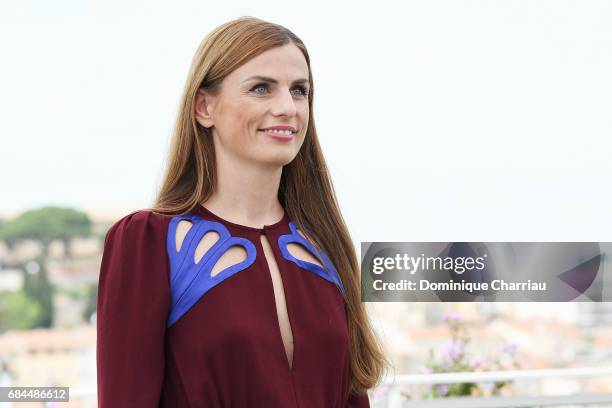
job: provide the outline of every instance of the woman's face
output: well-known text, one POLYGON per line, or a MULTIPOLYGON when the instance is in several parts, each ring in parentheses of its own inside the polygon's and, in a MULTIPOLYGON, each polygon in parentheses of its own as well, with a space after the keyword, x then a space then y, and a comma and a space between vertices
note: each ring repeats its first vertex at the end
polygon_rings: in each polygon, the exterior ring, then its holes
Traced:
POLYGON ((196 99, 196 118, 201 125, 212 129, 216 154, 236 159, 268 165, 282 166, 292 161, 297 154, 304 140, 309 118, 308 95, 310 91, 308 66, 302 52, 292 43, 273 48, 255 57, 231 73, 222 82, 220 92, 214 96, 204 91, 199 92, 196 99), (262 129, 288 125, 293 131, 290 135, 271 133, 262 129))

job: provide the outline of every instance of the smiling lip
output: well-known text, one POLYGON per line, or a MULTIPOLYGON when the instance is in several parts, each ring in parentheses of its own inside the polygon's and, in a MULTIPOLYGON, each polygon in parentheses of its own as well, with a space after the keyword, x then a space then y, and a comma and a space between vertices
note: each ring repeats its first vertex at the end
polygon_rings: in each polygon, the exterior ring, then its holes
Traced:
POLYGON ((295 135, 295 133, 293 133, 288 135, 275 133, 274 132, 266 131, 270 128, 266 129, 260 129, 259 132, 263 132, 264 134, 277 140, 284 141, 289 141, 293 139, 295 135))
POLYGON ((292 140, 296 133, 296 128, 290 125, 278 125, 260 129, 259 131, 264 133, 269 136, 277 140, 284 141, 288 141, 292 140), (274 130, 272 129, 279 130, 288 130, 292 132, 292 133, 288 135, 275 133, 268 130, 274 130))
POLYGON ((269 130, 267 129, 284 130, 289 130, 293 132, 294 133, 296 132, 296 128, 294 126, 288 125, 274 125, 276 126, 272 126, 260 129, 261 130, 265 130, 263 129, 269 130))

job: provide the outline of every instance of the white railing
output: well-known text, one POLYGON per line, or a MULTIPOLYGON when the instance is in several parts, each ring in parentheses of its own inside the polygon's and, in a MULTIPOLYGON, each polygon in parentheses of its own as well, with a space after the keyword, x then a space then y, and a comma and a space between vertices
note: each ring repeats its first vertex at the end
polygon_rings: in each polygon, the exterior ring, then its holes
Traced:
MULTIPOLYGON (((612 393, 604 394, 587 394, 544 396, 506 396, 484 397, 447 397, 428 400, 411 400, 400 394, 402 387, 423 384, 446 384, 472 382, 488 382, 518 380, 538 380, 550 378, 609 377, 612 383, 612 367, 594 367, 584 368, 498 371, 397 375, 393 377, 386 377, 381 384, 391 387, 383 402, 375 398, 370 398, 372 407, 402 408, 520 408, 573 406, 591 406, 612 407, 612 393)), ((96 388, 70 388, 70 399, 80 400, 88 407, 94 408, 96 404, 96 388)))
POLYGON ((524 396, 466 397, 447 397, 425 400, 409 399, 401 394, 402 388, 420 384, 447 384, 471 382, 487 382, 519 380, 539 380, 554 377, 609 377, 612 383, 612 367, 594 367, 586 368, 496 371, 482 372, 466 372, 398 375, 394 377, 386 377, 381 385, 390 387, 383 404, 373 401, 372 407, 401 408, 407 407, 424 408, 443 408, 447 407, 460 408, 505 408, 559 406, 576 405, 580 406, 595 405, 612 407, 612 393, 604 394, 586 394, 545 396, 524 396))

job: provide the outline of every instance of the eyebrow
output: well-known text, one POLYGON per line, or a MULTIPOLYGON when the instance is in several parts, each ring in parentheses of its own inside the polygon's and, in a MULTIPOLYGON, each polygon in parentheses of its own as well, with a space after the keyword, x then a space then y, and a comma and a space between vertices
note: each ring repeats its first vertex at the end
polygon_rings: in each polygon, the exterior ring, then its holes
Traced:
MULTIPOLYGON (((248 81, 255 80, 259 80, 264 81, 275 84, 278 84, 278 81, 276 79, 264 76, 259 75, 255 75, 255 76, 250 77, 243 81, 243 83, 248 81)), ((301 78, 293 81, 293 84, 309 84, 309 80, 305 78, 301 78)))

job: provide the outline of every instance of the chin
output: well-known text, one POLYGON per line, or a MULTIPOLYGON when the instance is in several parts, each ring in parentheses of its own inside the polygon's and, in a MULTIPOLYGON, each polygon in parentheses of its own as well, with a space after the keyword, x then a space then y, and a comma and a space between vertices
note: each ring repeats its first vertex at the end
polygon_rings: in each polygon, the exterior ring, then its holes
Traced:
POLYGON ((296 154, 291 153, 283 154, 279 154, 281 153, 274 155, 269 157, 265 160, 268 164, 282 167, 283 166, 290 163, 296 156, 296 154))

